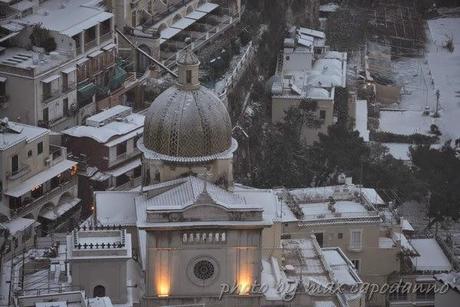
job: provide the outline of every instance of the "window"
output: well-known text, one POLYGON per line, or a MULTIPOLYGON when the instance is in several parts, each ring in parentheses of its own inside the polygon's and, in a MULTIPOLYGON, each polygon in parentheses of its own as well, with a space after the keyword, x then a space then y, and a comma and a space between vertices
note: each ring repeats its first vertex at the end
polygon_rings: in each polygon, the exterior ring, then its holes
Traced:
POLYGON ((42 117, 44 124, 47 124, 49 121, 49 112, 48 108, 44 108, 42 111, 42 117))
POLYGON ((27 155, 28 155, 29 158, 32 157, 33 153, 32 150, 29 150, 27 155))
POLYGON ((116 152, 117 156, 121 156, 119 155, 126 153, 127 149, 127 143, 125 142, 118 144, 116 148, 116 152))
POLYGON ((343 233, 338 233, 338 239, 343 239, 343 233))
POLYGON ((0 97, 6 97, 6 78, 2 77, 0 77, 0 97))
POLYGON ((354 259, 356 260, 351 260, 351 261, 353 264, 356 270, 359 272, 360 266, 360 260, 354 259))
POLYGON ((37 145, 37 154, 39 155, 43 153, 43 142, 39 142, 37 145))
POLYGON ((100 285, 99 285, 95 287, 94 286, 93 293, 93 297, 105 297, 106 295, 106 290, 104 286, 100 285))
POLYGON ((186 83, 191 83, 192 81, 192 72, 191 70, 187 70, 186 73, 186 83))
POLYGON ((324 110, 320 110, 320 118, 321 120, 325 120, 326 116, 326 111, 324 110))
POLYGON ((362 247, 362 232, 359 230, 353 230, 352 232, 351 230, 350 248, 350 249, 355 250, 360 250, 362 247))
POLYGON ((323 233, 316 233, 314 234, 318 243, 320 247, 323 247, 323 233))
POLYGON ((43 95, 43 100, 45 100, 51 97, 52 96, 51 89, 51 82, 43 82, 43 89, 42 87, 43 95))
POLYGON ((69 105, 68 98, 64 98, 63 101, 63 114, 64 116, 68 116, 69 114, 69 105))
POLYGON ((11 169, 13 175, 17 173, 19 169, 19 164, 18 155, 13 155, 11 159, 12 162, 11 169))

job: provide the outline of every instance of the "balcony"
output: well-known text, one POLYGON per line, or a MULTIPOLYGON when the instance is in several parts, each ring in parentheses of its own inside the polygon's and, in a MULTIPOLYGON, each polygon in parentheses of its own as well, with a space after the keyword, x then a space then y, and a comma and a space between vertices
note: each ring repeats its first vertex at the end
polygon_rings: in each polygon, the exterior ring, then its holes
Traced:
POLYGON ((9 100, 9 96, 7 95, 0 95, 0 105, 3 104, 7 103, 9 100))
POLYGON ((85 51, 86 52, 91 49, 96 47, 97 45, 97 41, 98 40, 94 39, 93 40, 86 43, 85 43, 84 47, 85 51))
POLYGON ((7 172, 6 175, 7 180, 16 180, 20 178, 30 172, 30 167, 27 165, 25 165, 23 166, 17 170, 11 172, 7 172))
POLYGON ((76 81, 72 82, 67 83, 69 84, 63 85, 63 93, 67 93, 68 92, 76 89, 77 83, 76 81))
POLYGON ((102 43, 110 40, 113 39, 113 32, 109 31, 109 32, 101 34, 100 37, 100 43, 102 43))
POLYGON ((114 160, 108 161, 108 167, 110 168, 129 159, 138 155, 140 155, 140 151, 137 147, 135 148, 134 148, 132 152, 126 152, 121 154, 117 156, 114 160))
POLYGON ((60 90, 55 90, 48 92, 44 92, 42 96, 42 103, 46 104, 47 103, 55 99, 61 95, 60 90))
POLYGON ((10 212, 12 218, 25 215, 29 213, 34 209, 47 203, 51 201, 56 197, 74 187, 77 183, 77 178, 78 177, 74 176, 68 181, 60 184, 56 187, 37 198, 33 199, 30 198, 23 201, 21 207, 16 209, 11 209, 10 212))

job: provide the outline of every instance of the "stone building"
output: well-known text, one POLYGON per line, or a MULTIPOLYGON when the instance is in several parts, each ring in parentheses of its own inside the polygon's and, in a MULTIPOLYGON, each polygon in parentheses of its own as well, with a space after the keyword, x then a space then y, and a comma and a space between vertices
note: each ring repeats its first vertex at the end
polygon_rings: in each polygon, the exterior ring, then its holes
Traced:
POLYGON ((327 128, 335 123, 334 109, 335 93, 336 87, 346 87, 346 76, 347 54, 342 52, 330 51, 325 44, 325 36, 324 32, 309 29, 300 27, 290 29, 289 35, 284 41, 283 50, 279 57, 276 72, 271 90, 272 94, 272 123, 284 121, 285 112, 292 108, 301 108, 310 111, 313 115, 311 122, 304 124, 301 137, 304 142, 309 145, 318 140, 318 133, 327 134, 327 128))
POLYGON ((1 194, 0 211, 1 223, 8 231, 13 240, 14 248, 21 248, 32 244, 36 234, 44 235, 58 231, 66 231, 74 227, 79 220, 79 205, 80 201, 77 197, 77 163, 67 159, 67 153, 65 148, 50 144, 50 131, 46 129, 35 127, 13 122, 3 119, 0 124, 0 158, 1 194))
POLYGON ((102 1, 77 0, 64 2, 59 0, 32 1, 33 11, 13 20, 1 20, 0 27, 7 35, 2 37, 3 45, 0 56, 0 114, 27 124, 36 125, 58 131, 83 123, 86 118, 99 111, 114 105, 134 103, 137 81, 134 75, 129 75, 117 61, 118 49, 116 43, 113 16, 100 5, 102 1), (43 29, 55 44, 55 50, 47 50, 43 47, 35 46, 31 36, 38 27, 43 29))
MULTIPOLYGON (((191 45, 195 51, 224 33, 238 22, 241 6, 240 0, 219 1, 195 0, 168 0, 164 1, 144 0, 129 3, 122 0, 106 0, 106 6, 114 15, 116 27, 122 29, 129 39, 134 42, 144 51, 171 68, 175 66, 177 54, 186 47, 185 37, 191 38, 191 45)), ((145 72, 151 64, 148 58, 138 52, 132 50, 130 46, 122 39, 119 43, 120 53, 132 59, 136 71, 145 72)))
POLYGON ((141 138, 143 132, 144 116, 133 112, 131 107, 118 105, 87 118, 85 124, 62 131, 63 136, 62 140, 73 160, 80 162, 79 181, 79 196, 82 200, 85 216, 90 214, 93 203, 93 191, 133 189, 141 183, 141 153, 136 144, 137 140, 141 138))

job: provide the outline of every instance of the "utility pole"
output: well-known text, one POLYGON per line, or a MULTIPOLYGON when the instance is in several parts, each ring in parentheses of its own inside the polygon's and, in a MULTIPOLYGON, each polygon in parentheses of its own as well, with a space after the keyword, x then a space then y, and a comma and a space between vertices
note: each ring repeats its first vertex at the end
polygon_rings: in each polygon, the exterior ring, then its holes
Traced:
POLYGON ((8 305, 12 304, 11 303, 13 287, 14 264, 15 252, 15 246, 14 237, 12 237, 11 241, 10 241, 12 245, 12 256, 11 260, 10 277, 10 281, 8 297, 8 305))
POLYGON ((434 117, 436 118, 439 117, 439 104, 440 92, 438 88, 436 91, 436 103, 435 112, 433 116, 434 117))

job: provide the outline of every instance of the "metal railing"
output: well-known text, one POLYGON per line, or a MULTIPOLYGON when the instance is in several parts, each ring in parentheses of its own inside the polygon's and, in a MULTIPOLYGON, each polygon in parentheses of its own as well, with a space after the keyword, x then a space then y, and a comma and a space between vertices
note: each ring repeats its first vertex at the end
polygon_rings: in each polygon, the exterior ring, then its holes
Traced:
POLYGON ((114 166, 122 162, 135 156, 140 155, 140 151, 137 147, 135 148, 134 148, 132 152, 126 152, 119 155, 113 160, 109 160, 108 162, 108 166, 109 168, 114 166))
POLYGON ((113 32, 111 31, 108 32, 103 34, 100 34, 100 39, 99 37, 100 43, 102 43, 109 40, 113 39, 113 32))
MULTIPOLYGON (((214 38, 222 33, 239 21, 239 17, 235 16, 228 16, 221 19, 220 24, 211 28, 204 33, 200 36, 193 40, 191 44, 192 49, 195 50, 200 48, 210 40, 214 38)), ((164 60, 163 62, 166 67, 171 68, 175 67, 176 63, 177 54, 184 51, 185 47, 176 52, 174 55, 164 60)))
POLYGON ((21 207, 17 209, 11 209, 10 212, 12 218, 30 213, 33 209, 48 202, 55 197, 71 188, 77 184, 76 177, 77 176, 73 176, 69 181, 60 184, 60 185, 37 198, 32 200, 21 207))
POLYGON ((20 168, 14 171, 8 172, 6 174, 6 178, 9 180, 15 180, 22 177, 23 176, 28 173, 29 173, 30 169, 30 167, 29 165, 25 165, 20 168))
POLYGON ((97 40, 95 39, 91 40, 93 41, 85 42, 84 47, 85 52, 86 52, 91 49, 97 46, 97 40))

